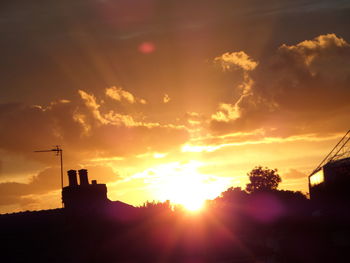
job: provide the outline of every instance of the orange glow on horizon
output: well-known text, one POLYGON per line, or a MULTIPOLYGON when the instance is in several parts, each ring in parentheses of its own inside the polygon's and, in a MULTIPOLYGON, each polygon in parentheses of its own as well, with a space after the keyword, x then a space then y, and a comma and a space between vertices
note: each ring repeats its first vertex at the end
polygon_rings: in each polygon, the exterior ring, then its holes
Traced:
POLYGON ((231 183, 230 178, 220 178, 210 175, 199 173, 198 168, 204 165, 204 164, 198 161, 190 161, 186 163, 181 163, 177 162, 164 164, 156 166, 133 176, 147 178, 144 181, 150 185, 150 190, 156 200, 164 201, 169 200, 172 204, 183 206, 186 210, 193 211, 198 211, 203 208, 206 200, 213 199, 220 195, 220 193, 229 187, 231 183))
POLYGON ((193 199, 188 201, 184 204, 183 205, 185 209, 191 212, 199 212, 204 208, 205 200, 199 199, 193 199))

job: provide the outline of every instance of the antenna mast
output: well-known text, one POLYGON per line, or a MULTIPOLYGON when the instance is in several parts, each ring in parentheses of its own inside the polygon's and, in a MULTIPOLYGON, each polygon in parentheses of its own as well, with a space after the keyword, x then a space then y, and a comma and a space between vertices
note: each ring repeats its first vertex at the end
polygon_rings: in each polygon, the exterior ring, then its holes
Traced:
MULTIPOLYGON (((55 152, 56 154, 56 156, 60 156, 60 164, 61 172, 60 170, 61 178, 61 189, 63 189, 63 149, 58 145, 57 145, 53 147, 55 147, 55 148, 48 150, 43 150, 33 151, 36 152, 55 152)), ((62 204, 63 206, 63 203, 62 204)))

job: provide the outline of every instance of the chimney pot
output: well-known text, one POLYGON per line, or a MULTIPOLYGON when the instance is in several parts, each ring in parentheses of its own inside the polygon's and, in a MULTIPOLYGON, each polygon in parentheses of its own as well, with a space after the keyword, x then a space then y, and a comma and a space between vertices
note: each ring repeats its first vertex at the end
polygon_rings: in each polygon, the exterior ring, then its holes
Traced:
POLYGON ((77 178, 77 174, 76 170, 70 170, 66 173, 68 173, 69 185, 71 187, 77 186, 78 185, 77 178))
POLYGON ((77 172, 79 172, 80 185, 89 185, 88 174, 88 173, 87 169, 81 169, 77 172))

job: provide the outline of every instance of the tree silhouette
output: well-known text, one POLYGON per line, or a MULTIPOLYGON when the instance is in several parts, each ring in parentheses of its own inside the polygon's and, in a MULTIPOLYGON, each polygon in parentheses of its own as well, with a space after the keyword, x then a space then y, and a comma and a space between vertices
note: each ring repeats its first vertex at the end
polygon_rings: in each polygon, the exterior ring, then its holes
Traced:
POLYGON ((221 193, 221 194, 217 199, 217 200, 221 200, 226 202, 230 202, 235 201, 238 199, 242 199, 242 198, 246 197, 247 193, 239 187, 229 187, 228 189, 221 193))
POLYGON ((148 201, 144 203, 141 207, 141 208, 153 210, 171 210, 171 205, 169 200, 167 200, 163 202, 157 201, 151 201, 153 202, 148 201))
POLYGON ((250 182, 246 186, 246 191, 250 193, 252 193, 258 191, 268 191, 277 189, 279 183, 282 181, 280 175, 276 172, 279 170, 275 169, 270 169, 267 167, 263 168, 262 166, 257 166, 251 171, 247 174, 249 178, 250 182))

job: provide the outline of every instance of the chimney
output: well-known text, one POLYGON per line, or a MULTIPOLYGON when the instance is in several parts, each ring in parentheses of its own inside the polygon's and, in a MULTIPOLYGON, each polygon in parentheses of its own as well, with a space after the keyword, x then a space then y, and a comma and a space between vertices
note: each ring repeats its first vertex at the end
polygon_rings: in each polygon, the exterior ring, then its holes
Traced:
POLYGON ((77 174, 76 170, 70 170, 66 173, 68 173, 69 185, 71 187, 77 186, 78 185, 77 178, 77 174))
POLYGON ((81 169, 77 172, 79 172, 80 185, 89 185, 88 175, 88 171, 85 169, 81 169))

